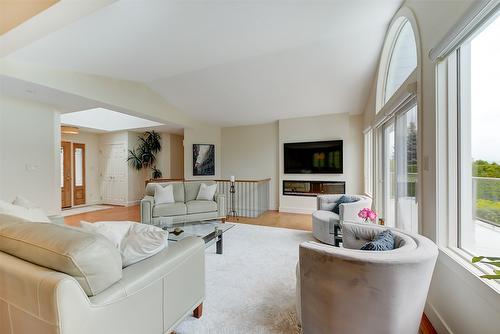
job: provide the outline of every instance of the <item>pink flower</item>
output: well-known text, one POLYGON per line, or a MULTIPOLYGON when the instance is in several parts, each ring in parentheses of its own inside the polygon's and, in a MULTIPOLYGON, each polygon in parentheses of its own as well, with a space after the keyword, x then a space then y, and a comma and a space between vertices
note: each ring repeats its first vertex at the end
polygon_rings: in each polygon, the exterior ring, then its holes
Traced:
POLYGON ((366 223, 369 220, 373 222, 376 220, 377 216, 376 212, 372 210, 369 208, 363 208, 363 209, 359 211, 358 216, 359 217, 365 220, 366 223))

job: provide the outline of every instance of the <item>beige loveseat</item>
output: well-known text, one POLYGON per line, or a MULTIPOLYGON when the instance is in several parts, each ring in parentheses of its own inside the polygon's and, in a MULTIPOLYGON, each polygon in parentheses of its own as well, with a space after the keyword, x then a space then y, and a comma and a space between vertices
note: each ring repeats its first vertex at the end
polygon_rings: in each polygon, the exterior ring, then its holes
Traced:
POLYGON ((108 240, 97 234, 86 232, 81 229, 49 223, 34 223, 11 219, 0 219, 0 333, 19 334, 138 334, 158 334, 169 333, 184 317, 197 308, 205 297, 205 245, 200 238, 189 237, 170 245, 158 254, 122 269, 120 253, 108 240))
POLYGON ((183 222, 221 218, 226 217, 225 196, 222 194, 216 193, 213 200, 209 201, 205 200, 196 200, 201 184, 212 185, 216 183, 215 181, 175 181, 171 182, 151 182, 146 185, 146 195, 141 201, 141 222, 147 224, 157 223, 162 217, 168 217, 173 224, 183 222), (161 204, 155 204, 154 195, 156 185, 164 187, 172 184, 175 203, 161 204))

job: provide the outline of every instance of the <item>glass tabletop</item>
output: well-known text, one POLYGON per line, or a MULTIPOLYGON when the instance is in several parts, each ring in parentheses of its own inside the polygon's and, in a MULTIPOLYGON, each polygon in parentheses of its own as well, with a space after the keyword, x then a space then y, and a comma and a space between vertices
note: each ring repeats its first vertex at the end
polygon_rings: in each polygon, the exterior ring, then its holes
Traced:
POLYGON ((217 221, 203 221, 184 223, 176 224, 165 229, 169 232, 168 239, 170 241, 178 241, 190 236, 202 237, 205 241, 207 243, 221 235, 228 230, 235 226, 234 224, 226 223, 221 222, 216 220, 217 221))

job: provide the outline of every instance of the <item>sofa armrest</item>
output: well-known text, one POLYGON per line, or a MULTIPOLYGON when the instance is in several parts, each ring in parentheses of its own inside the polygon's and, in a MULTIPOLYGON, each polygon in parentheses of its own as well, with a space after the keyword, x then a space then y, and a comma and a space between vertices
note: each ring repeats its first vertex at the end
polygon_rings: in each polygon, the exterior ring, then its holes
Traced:
POLYGON ((152 222, 152 213, 154 205, 154 197, 152 196, 145 196, 141 201, 140 205, 141 223, 147 224, 151 224, 152 222))
POLYGON ((218 216, 221 217, 226 217, 227 214, 226 207, 225 195, 223 194, 216 194, 215 197, 215 201, 217 202, 217 206, 218 216))

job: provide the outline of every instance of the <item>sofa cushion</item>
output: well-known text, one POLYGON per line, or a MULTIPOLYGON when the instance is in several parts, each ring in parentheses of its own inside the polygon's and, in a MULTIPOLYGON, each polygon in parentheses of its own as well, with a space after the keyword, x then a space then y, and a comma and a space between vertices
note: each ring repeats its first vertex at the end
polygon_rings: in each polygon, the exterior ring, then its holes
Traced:
POLYGON ((175 202, 172 185, 168 185, 164 187, 159 185, 155 185, 155 189, 154 200, 155 204, 164 204, 173 203, 175 202))
POLYGON ((328 223, 331 221, 335 223, 339 223, 339 215, 331 211, 321 210, 316 210, 318 211, 314 211, 312 215, 314 220, 319 221, 326 223, 328 223))
POLYGON ((392 230, 386 230, 381 232, 371 241, 365 244, 360 248, 361 250, 380 251, 385 251, 392 250, 395 248, 395 244, 394 237, 391 231, 392 230))
POLYGON ((217 203, 214 201, 198 200, 194 200, 186 203, 187 207, 187 212, 188 214, 201 213, 217 211, 217 203))
POLYGON ((0 251, 4 252, 40 266, 67 274, 75 278, 87 295, 92 296, 97 294, 121 279, 122 275, 122 263, 120 252, 104 237, 93 233, 89 233, 77 228, 49 223, 39 223, 16 221, 1 221, 0 226, 0 251))
POLYGON ((155 205, 153 208, 153 217, 173 216, 180 215, 185 215, 187 212, 186 206, 187 205, 182 202, 174 202, 176 203, 161 204, 155 205))
POLYGON ((161 186, 164 187, 168 185, 172 185, 174 198, 175 202, 183 202, 185 201, 184 194, 184 183, 181 181, 177 181, 173 182, 151 182, 147 184, 145 192, 147 196, 154 196, 156 184, 161 186))
POLYGON ((196 200, 200 200, 213 201, 214 199, 215 194, 217 190, 217 184, 213 184, 209 186, 208 186, 204 183, 202 183, 199 188, 199 191, 197 195, 196 200))
POLYGON ((186 203, 193 200, 196 200, 197 197, 199 192, 200 187, 202 183, 206 184, 208 186, 212 185, 217 183, 214 181, 186 181, 185 184, 185 201, 186 203))

